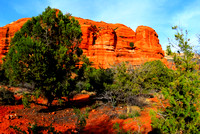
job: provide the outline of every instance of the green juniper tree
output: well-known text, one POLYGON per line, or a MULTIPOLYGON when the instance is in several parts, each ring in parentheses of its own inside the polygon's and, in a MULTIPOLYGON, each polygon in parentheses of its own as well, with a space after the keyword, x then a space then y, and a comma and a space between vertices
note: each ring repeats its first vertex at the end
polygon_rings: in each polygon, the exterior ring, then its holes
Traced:
POLYGON ((48 105, 51 105, 51 103, 55 97, 60 97, 69 94, 72 89, 70 83, 73 82, 71 76, 73 72, 76 72, 82 51, 79 47, 81 40, 82 33, 80 27, 79 22, 72 17, 68 15, 64 15, 61 11, 47 7, 45 11, 41 15, 34 17, 30 20, 26 22, 23 26, 20 31, 17 32, 11 42, 9 50, 4 60, 4 66, 6 73, 8 77, 12 83, 29 83, 34 85, 35 91, 38 90, 48 99, 48 105))
POLYGON ((189 39, 187 39, 187 31, 185 31, 185 33, 176 26, 172 28, 178 32, 175 35, 175 39, 177 43, 178 49, 179 47, 178 53, 182 52, 185 56, 180 57, 180 55, 171 51, 170 47, 166 48, 168 49, 168 53, 174 56, 174 60, 176 68, 176 74, 174 80, 174 81, 169 84, 169 88, 163 88, 162 92, 169 103, 169 106, 166 107, 164 111, 158 113, 159 118, 153 117, 152 118, 152 125, 154 129, 158 129, 161 133, 182 134, 181 133, 187 134, 192 133, 196 134, 200 132, 200 118, 199 107, 200 85, 200 79, 199 72, 195 69, 196 67, 196 63, 192 61, 193 57, 193 53, 192 48, 189 44, 189 39))

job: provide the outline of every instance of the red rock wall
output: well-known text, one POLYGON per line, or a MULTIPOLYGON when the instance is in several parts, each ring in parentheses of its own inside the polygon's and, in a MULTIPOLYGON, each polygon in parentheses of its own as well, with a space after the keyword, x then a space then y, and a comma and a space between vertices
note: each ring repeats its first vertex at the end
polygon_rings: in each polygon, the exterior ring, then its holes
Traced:
MULTIPOLYGON (((110 24, 103 22, 96 22, 91 20, 74 17, 79 21, 83 35, 82 38, 83 39, 80 46, 83 49, 83 53, 93 62, 94 62, 94 66, 98 68, 100 66, 104 68, 107 68, 114 64, 119 63, 123 61, 128 61, 134 65, 138 65, 147 61, 151 60, 155 60, 159 59, 166 63, 166 59, 164 59, 164 52, 159 42, 158 36, 154 29, 146 26, 139 26, 135 32, 130 28, 122 24, 110 24), (134 42, 134 49, 129 46, 130 42, 134 42)), ((0 58, 2 58, 8 50, 8 47, 10 43, 10 39, 14 36, 15 32, 17 32, 29 18, 24 18, 0 28, 0 58)))
POLYGON ((18 31, 20 30, 24 23, 28 21, 31 18, 22 18, 3 27, 0 27, 0 62, 2 62, 1 60, 5 55, 8 51, 8 50, 10 43, 11 38, 15 36, 13 35, 18 31))
POLYGON ((79 21, 83 35, 82 37, 83 39, 81 44, 81 48, 82 48, 84 53, 89 59, 95 63, 95 67, 101 66, 105 68, 109 67, 114 64, 119 63, 123 61, 128 61, 134 65, 138 65, 147 61, 160 59, 165 63, 167 63, 166 59, 164 59, 164 52, 159 42, 158 36, 154 29, 146 26, 139 26, 135 32, 130 28, 122 24, 110 24, 103 22, 97 22, 90 20, 75 17, 79 20, 79 21), (134 42, 134 49, 130 47, 130 42, 134 42))

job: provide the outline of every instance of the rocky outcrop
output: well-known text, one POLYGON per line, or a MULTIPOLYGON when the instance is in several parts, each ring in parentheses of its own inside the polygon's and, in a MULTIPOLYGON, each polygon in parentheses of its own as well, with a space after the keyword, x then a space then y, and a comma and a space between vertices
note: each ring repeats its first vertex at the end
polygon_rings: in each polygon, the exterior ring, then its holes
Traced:
POLYGON ((13 35, 18 31, 20 30, 24 23, 28 21, 31 18, 22 18, 3 27, 0 27, 0 63, 1 61, 1 60, 5 55, 8 51, 8 46, 9 48, 11 38, 15 36, 13 35))
POLYGON ((82 39, 81 47, 84 53, 90 60, 94 62, 95 66, 96 67, 100 66, 105 68, 109 67, 114 64, 119 63, 123 61, 129 61, 133 65, 138 65, 147 61, 152 60, 160 59, 165 63, 167 63, 164 57, 164 52, 159 42, 158 35, 155 30, 149 27, 145 26, 139 26, 135 32, 130 28, 122 24, 110 24, 103 22, 97 22, 90 20, 75 17, 81 25, 81 29, 83 34, 82 39), (133 43, 134 45, 132 48, 129 43, 133 43))
MULTIPOLYGON (((100 67, 107 68, 114 64, 119 63, 123 61, 128 61, 134 65, 138 65, 147 61, 159 59, 166 63, 166 59, 164 59, 164 52, 159 42, 158 36, 154 29, 146 26, 139 26, 135 32, 130 28, 122 24, 110 24, 103 22, 96 22, 91 20, 74 17, 79 21, 83 35, 82 36, 82 41, 80 46, 83 50, 83 53, 93 62, 95 67, 100 67), (130 46, 131 43, 134 46, 130 46)), ((8 47, 10 43, 10 40, 14 35, 23 25, 26 21, 31 18, 24 18, 0 28, 0 58, 2 58, 8 50, 8 47)))

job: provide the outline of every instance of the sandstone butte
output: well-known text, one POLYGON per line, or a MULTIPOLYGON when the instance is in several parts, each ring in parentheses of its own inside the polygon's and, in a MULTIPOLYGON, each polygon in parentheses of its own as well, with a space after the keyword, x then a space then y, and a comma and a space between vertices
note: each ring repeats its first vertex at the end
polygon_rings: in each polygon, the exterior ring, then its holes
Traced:
MULTIPOLYGON (((119 63, 123 61, 127 61, 133 65, 139 65, 147 61, 157 60, 159 59, 167 65, 167 61, 164 57, 164 52, 159 42, 158 35, 155 30, 147 26, 138 26, 135 32, 130 28, 122 24, 111 24, 103 22, 104 21, 98 22, 94 21, 77 17, 75 17, 79 22, 81 26, 82 34, 82 41, 79 47, 83 49, 83 53, 94 63, 94 67, 98 68, 99 67, 107 68, 115 64, 119 63), (131 47, 130 44, 132 41, 134 44, 134 48, 131 47)), ((5 56, 8 51, 11 39, 18 30, 22 27, 24 23, 28 21, 31 18, 22 18, 3 27, 0 27, 0 59, 5 56)))

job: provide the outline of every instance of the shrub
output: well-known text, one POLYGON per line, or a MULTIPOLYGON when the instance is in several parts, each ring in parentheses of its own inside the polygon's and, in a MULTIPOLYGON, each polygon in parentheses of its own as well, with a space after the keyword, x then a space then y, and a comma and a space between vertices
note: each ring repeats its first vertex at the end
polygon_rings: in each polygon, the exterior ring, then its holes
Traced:
MULTIPOLYGON (((177 26, 172 28, 178 32, 175 35, 175 40, 177 41, 177 45, 179 49, 178 51, 183 52, 185 56, 181 57, 179 56, 175 53, 170 52, 174 57, 174 61, 176 65, 176 74, 173 82, 171 82, 169 87, 163 89, 162 92, 169 102, 169 106, 166 107, 164 111, 162 110, 161 112, 157 113, 153 113, 154 115, 152 118, 152 124, 153 128, 161 132, 162 133, 199 133, 200 131, 200 120, 199 107, 200 85, 200 80, 199 71, 198 73, 196 69, 195 71, 196 65, 196 63, 192 61, 193 55, 192 48, 189 44, 189 39, 187 39, 187 30, 184 37, 184 35, 183 30, 179 31, 179 30, 177 26), (158 114, 159 119, 155 117, 158 114)), ((169 51, 170 47, 168 47, 169 51)))
POLYGON ((129 43, 130 47, 134 49, 135 47, 134 48, 134 44, 135 43, 131 42, 129 43))
POLYGON ((74 108, 74 112, 77 117, 77 120, 75 126, 76 124, 76 128, 78 132, 81 132, 85 127, 87 122, 86 121, 86 120, 88 117, 89 116, 88 113, 90 110, 90 108, 87 109, 87 107, 84 113, 81 112, 80 109, 74 108))
POLYGON ((120 119, 127 119, 129 117, 125 114, 121 114, 117 117, 120 119))
POLYGON ((46 126, 38 126, 37 123, 31 124, 30 122, 28 128, 28 133, 27 132, 22 130, 20 127, 14 126, 10 126, 10 128, 11 128, 18 132, 19 133, 26 134, 41 134, 43 131, 44 130, 48 132, 49 133, 57 134, 61 134, 61 132, 57 132, 53 126, 52 125, 51 123, 49 126, 45 127, 46 126))
POLYGON ((7 78, 5 74, 5 70, 0 62, 0 84, 5 85, 7 85, 9 83, 9 79, 7 78))
POLYGON ((161 89, 169 86, 169 82, 172 82, 174 78, 174 71, 167 68, 167 67, 164 63, 159 60, 155 60, 153 61, 147 62, 142 65, 141 67, 136 69, 134 74, 135 76, 136 81, 139 87, 143 88, 146 91, 154 90, 155 91, 161 91, 161 89))
POLYGON ((93 69, 93 70, 89 75, 90 83, 92 87, 92 89, 91 87, 92 91, 96 91, 99 94, 105 91, 105 84, 112 83, 113 81, 113 75, 110 69, 105 69, 102 68, 98 69, 93 69))
POLYGON ((141 114, 137 111, 130 113, 128 115, 129 118, 139 117, 140 115, 141 114))
POLYGON ((31 99, 31 94, 25 93, 23 93, 22 102, 23 106, 26 108, 30 108, 30 107, 31 101, 30 103, 31 99))
POLYGON ((127 114, 119 114, 118 118, 121 119, 125 119, 130 118, 139 117, 140 115, 141 114, 137 111, 132 112, 127 114))
POLYGON ((173 71, 169 69, 159 60, 155 61, 153 61, 144 63, 144 64, 139 67, 135 67, 135 68, 131 66, 126 63, 122 63, 118 65, 113 67, 111 70, 113 74, 113 83, 109 84, 104 84, 106 88, 106 93, 105 91, 104 97, 109 100, 112 104, 113 106, 120 102, 126 103, 132 105, 142 106, 142 104, 138 97, 144 94, 148 94, 152 91, 160 91, 163 87, 168 87, 168 83, 173 80, 173 75, 174 75, 173 71))
POLYGON ((15 104, 15 100, 14 93, 10 91, 9 90, 4 88, 5 87, 1 87, 0 90, 0 104, 5 104, 3 105, 10 104, 12 105, 15 104))
POLYGON ((105 91, 105 87, 104 83, 112 83, 113 81, 113 74, 111 70, 109 69, 105 69, 101 68, 97 69, 93 67, 91 67, 91 63, 88 58, 84 57, 83 62, 84 62, 80 69, 79 70, 77 74, 77 76, 76 81, 77 81, 76 85, 76 89, 79 91, 83 90, 90 91, 94 91, 98 93, 96 94, 100 94, 105 91))
POLYGON ((133 80, 132 78, 131 80, 131 73, 128 69, 128 65, 126 63, 122 63, 117 66, 114 66, 111 70, 113 74, 113 83, 109 84, 104 84, 106 88, 106 90, 104 96, 107 99, 111 102, 113 106, 117 105, 117 103, 122 102, 126 102, 128 97, 133 95, 137 95, 138 94, 138 90, 133 88, 134 85, 133 80))
POLYGON ((120 128, 120 124, 119 123, 115 123, 113 126, 113 128, 115 131, 115 133, 120 134, 130 134, 134 133, 130 131, 131 130, 127 131, 126 131, 122 128, 120 128))
POLYGON ((48 105, 51 105, 51 103, 55 97, 66 96, 68 95, 72 88, 69 86, 73 85, 71 78, 73 72, 76 72, 78 68, 78 64, 80 60, 80 55, 82 54, 82 50, 78 47, 80 43, 82 34, 79 23, 72 17, 63 15, 62 12, 48 7, 41 15, 34 17, 30 20, 26 22, 20 30, 15 35, 11 42, 9 51, 6 56, 3 64, 7 75, 11 82, 18 83, 26 83, 35 84, 35 90, 41 90, 41 92, 48 100, 48 105))
POLYGON ((101 105, 98 103, 96 103, 92 105, 91 108, 92 109, 96 109, 101 105))

